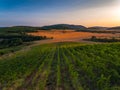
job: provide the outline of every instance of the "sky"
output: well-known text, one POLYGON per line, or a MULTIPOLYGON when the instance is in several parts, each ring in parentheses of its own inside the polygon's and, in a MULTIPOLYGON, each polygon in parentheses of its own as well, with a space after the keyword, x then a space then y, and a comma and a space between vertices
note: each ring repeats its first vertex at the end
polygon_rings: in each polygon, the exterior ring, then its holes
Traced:
POLYGON ((88 27, 93 26, 110 26, 108 27, 115 26, 120 26, 120 0, 0 0, 0 26, 22 26, 40 26, 56 24, 74 24, 88 26, 88 27))

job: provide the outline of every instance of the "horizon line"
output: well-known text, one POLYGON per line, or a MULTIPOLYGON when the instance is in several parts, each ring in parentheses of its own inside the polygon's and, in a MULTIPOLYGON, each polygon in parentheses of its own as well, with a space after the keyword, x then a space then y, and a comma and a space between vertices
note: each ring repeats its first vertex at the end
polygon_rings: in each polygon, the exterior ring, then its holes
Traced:
MULTIPOLYGON (((57 24, 52 24, 40 25, 13 25, 3 26, 5 25, 1 26, 0 27, 0 28, 4 27, 2 28, 7 27, 14 27, 19 26, 17 27, 22 26, 35 27, 41 27, 54 25, 58 25, 61 23, 59 23, 57 24)), ((101 25, 93 25, 89 26, 80 24, 67 24, 65 25, 80 25, 88 28, 89 27, 119 27, 120 25, 107 26, 101 25)), ((65 23, 62 23, 61 24, 66 24, 65 23)))

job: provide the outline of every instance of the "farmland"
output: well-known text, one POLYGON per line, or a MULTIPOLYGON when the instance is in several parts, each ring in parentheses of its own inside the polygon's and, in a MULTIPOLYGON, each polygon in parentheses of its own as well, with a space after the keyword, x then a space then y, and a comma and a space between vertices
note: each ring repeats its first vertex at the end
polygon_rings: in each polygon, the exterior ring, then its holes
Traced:
POLYGON ((82 32, 68 29, 66 30, 60 29, 62 30, 58 30, 54 29, 56 30, 52 29, 54 30, 45 30, 47 31, 43 30, 39 30, 38 32, 27 33, 34 36, 45 36, 50 38, 53 37, 53 41, 56 42, 61 42, 65 41, 63 42, 68 41, 81 42, 85 42, 84 38, 85 39, 88 39, 92 37, 92 36, 96 36, 98 38, 114 38, 112 37, 117 38, 119 38, 120 37, 120 33, 103 33, 105 32, 100 33, 96 32, 94 33, 89 31, 89 32, 82 31, 84 32, 82 32))
POLYGON ((27 51, 15 53, 13 56, 5 59, 1 59, 0 62, 0 89, 5 90, 120 90, 120 43, 102 44, 90 44, 92 45, 81 43, 77 43, 65 42, 67 43, 61 42, 63 43, 58 43, 44 44, 36 46, 31 47, 31 49, 27 51))
POLYGON ((120 90, 120 0, 0 0, 0 90, 120 90))

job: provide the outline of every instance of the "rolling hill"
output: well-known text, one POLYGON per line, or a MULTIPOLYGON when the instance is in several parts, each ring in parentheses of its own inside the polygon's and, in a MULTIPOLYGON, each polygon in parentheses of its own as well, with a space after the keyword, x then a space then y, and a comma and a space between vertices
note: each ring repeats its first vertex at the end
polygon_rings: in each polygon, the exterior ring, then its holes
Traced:
POLYGON ((116 26, 116 27, 107 28, 110 30, 114 30, 112 29, 116 30, 120 30, 120 26, 116 26))
POLYGON ((75 29, 73 30, 80 29, 86 29, 86 27, 81 25, 75 25, 63 24, 55 24, 57 25, 44 26, 40 28, 45 29, 75 29))

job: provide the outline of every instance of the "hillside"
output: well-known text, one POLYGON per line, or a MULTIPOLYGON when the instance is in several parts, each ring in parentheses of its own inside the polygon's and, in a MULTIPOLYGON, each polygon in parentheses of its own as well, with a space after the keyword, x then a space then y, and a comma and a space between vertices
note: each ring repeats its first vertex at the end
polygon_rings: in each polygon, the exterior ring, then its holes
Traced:
POLYGON ((112 29, 116 30, 120 30, 120 26, 116 26, 116 27, 107 28, 110 30, 114 30, 112 29))
POLYGON ((72 30, 81 29, 86 29, 86 27, 81 25, 75 25, 63 24, 55 24, 57 25, 44 26, 40 28, 45 29, 74 29, 72 30))
POLYGON ((0 29, 0 33, 13 33, 26 32, 35 32, 41 27, 37 27, 25 26, 14 26, 10 27, 1 27, 0 29))
POLYGON ((62 24, 57 24, 55 25, 45 26, 39 27, 25 26, 18 26, 6 27, 2 27, 0 28, 0 32, 34 32, 38 30, 44 30, 57 29, 68 29, 79 30, 83 29, 81 30, 86 29, 86 27, 81 25, 76 25, 62 24))
POLYGON ((88 29, 99 30, 107 30, 107 27, 98 26, 94 26, 92 27, 88 27, 88 29))

